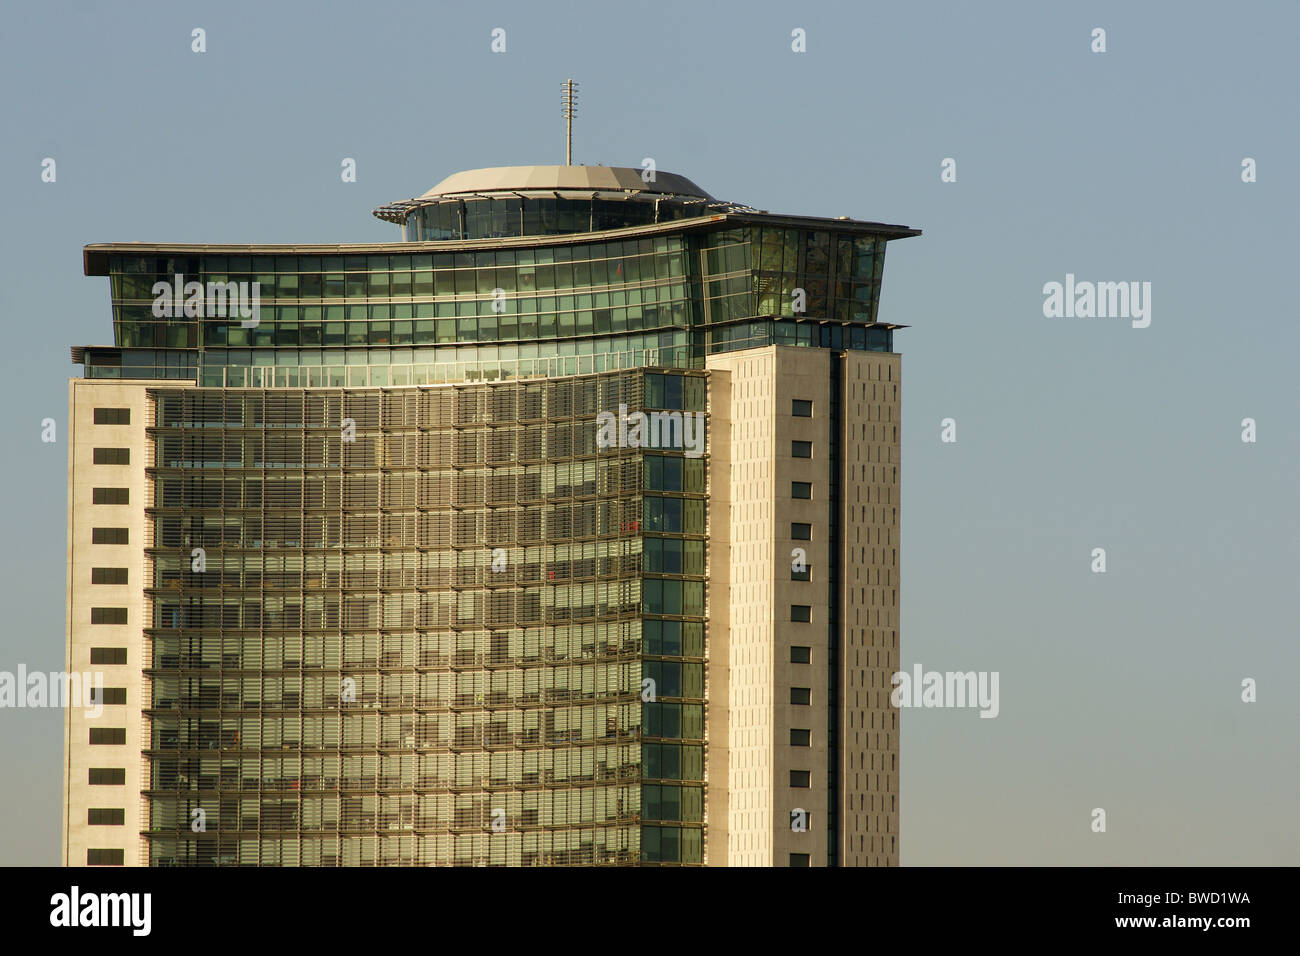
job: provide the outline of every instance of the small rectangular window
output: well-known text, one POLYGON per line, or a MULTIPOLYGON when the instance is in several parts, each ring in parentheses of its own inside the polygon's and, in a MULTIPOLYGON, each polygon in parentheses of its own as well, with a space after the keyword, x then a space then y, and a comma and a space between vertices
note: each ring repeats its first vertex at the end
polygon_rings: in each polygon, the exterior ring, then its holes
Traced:
POLYGON ((95 702, 97 696, 102 692, 103 700, 99 702, 106 705, 126 705, 126 688, 100 688, 98 689, 91 687, 91 702, 95 702))
POLYGON ((92 528, 92 544, 114 544, 123 545, 129 543, 129 528, 92 528))
POLYGON ((791 488, 791 496, 796 499, 812 499, 812 484, 808 482, 793 481, 791 488))
POLYGON ((94 866, 124 866, 124 849, 87 849, 87 865, 94 866))
POLYGON ((791 523, 791 538, 795 540, 811 540, 812 536, 812 529, 810 523, 791 523))
POLYGON ((125 665, 127 661, 127 649, 112 647, 91 647, 91 665, 125 665))
POLYGON ((789 853, 789 866, 793 868, 811 868, 810 858, 810 854, 802 853, 789 853))
POLYGON ((130 448, 93 448, 93 464, 126 465, 130 463, 130 448))
POLYGON ((119 826, 124 825, 124 809, 116 808, 89 808, 87 824, 94 826, 119 826))
POLYGON ((792 728, 790 732, 790 745, 800 747, 811 747, 811 731, 808 729, 794 729, 792 728))
POLYGON ((810 705, 811 692, 810 688, 796 687, 792 687, 790 693, 790 703, 794 705, 810 705))
POLYGON ((813 402, 810 400, 793 399, 792 402, 792 415, 796 417, 812 417, 813 411, 813 402))
POLYGON ((89 768, 88 775, 88 784, 98 786, 113 786, 125 784, 125 768, 89 768))
POLYGON ((102 488, 97 487, 92 489, 92 504, 129 504, 129 489, 123 488, 106 487, 102 488))
POLYGON ((802 770, 790 770, 790 786, 794 788, 809 788, 811 785, 811 775, 810 771, 802 770))
POLYGON ((101 607, 91 607, 91 624, 122 625, 127 623, 127 608, 101 607))
POLYGON ((790 661, 793 663, 801 663, 805 664, 810 663, 811 646, 792 646, 790 649, 790 661))
POLYGON ((128 584, 128 568, 92 568, 91 584, 128 584))
POLYGON ((808 441, 793 440, 792 443, 792 457, 807 459, 812 458, 812 442, 808 441))
POLYGON ((792 565, 791 574, 791 580, 798 581, 811 581, 811 566, 806 564, 803 570, 797 570, 792 565))
POLYGON ((791 605, 790 612, 790 620, 793 622, 810 622, 812 608, 808 605, 791 605))
POLYGON ((93 412, 94 424, 130 424, 130 408, 95 408, 93 412))
POLYGON ((89 732, 89 744, 94 745, 124 745, 126 741, 126 728, 91 728, 89 732))

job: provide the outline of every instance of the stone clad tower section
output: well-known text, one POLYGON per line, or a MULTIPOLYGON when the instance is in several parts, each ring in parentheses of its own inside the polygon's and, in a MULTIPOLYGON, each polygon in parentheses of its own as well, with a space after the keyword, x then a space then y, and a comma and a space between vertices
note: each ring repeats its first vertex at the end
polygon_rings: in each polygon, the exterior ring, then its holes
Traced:
POLYGON ((897 353, 846 353, 843 363, 842 400, 844 434, 841 557, 843 592, 841 669, 838 676, 843 707, 839 772, 842 783, 842 866, 897 866, 899 862, 899 710, 890 704, 891 676, 899 671, 900 428, 901 410, 900 357, 897 353))
MULTIPOLYGON (((154 414, 146 386, 160 383, 75 379, 70 382, 70 407, 66 671, 103 684, 96 703, 68 707, 65 712, 64 829, 64 865, 134 865, 147 863, 147 848, 141 837, 147 811, 140 795, 147 786, 148 768, 142 758, 148 740, 142 705, 146 692, 143 673, 149 612, 144 583, 149 572, 147 506, 150 497, 148 428, 154 414)), ((180 391, 185 383, 169 383, 180 391)))
POLYGON ((711 694, 710 818, 721 830, 725 819, 725 844, 716 831, 711 836, 709 862, 715 865, 770 866, 780 834, 773 824, 780 807, 774 784, 776 769, 776 705, 775 519, 775 357, 773 348, 712 356, 709 361, 714 429, 711 465, 711 509, 712 561, 709 677, 711 694))
POLYGON ((879 222, 776 215, 714 198, 684 176, 613 167, 536 166, 467 171, 374 214, 403 228, 402 242, 341 245, 100 244, 85 247, 85 273, 110 279, 113 344, 72 348, 85 374, 70 387, 68 670, 103 673, 102 706, 69 708, 65 739, 64 863, 95 866, 897 865, 898 736, 888 677, 898 665, 898 356, 878 306, 886 243, 919 232, 879 222), (234 308, 232 291, 257 292, 234 308))
POLYGON ((715 441, 711 467, 710 689, 726 686, 728 707, 712 711, 709 742, 727 745, 710 751, 710 821, 727 827, 727 855, 709 856, 714 865, 897 865, 898 717, 888 698, 898 658, 898 355, 891 353, 838 353, 776 346, 708 357, 715 441))

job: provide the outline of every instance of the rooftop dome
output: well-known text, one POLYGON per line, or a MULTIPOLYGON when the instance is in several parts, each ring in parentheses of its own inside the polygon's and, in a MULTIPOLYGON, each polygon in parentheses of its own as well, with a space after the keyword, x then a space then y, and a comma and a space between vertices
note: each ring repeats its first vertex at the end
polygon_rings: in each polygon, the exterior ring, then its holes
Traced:
POLYGON ((712 200, 711 196, 687 178, 673 173, 657 171, 649 182, 643 180, 643 170, 635 168, 595 166, 516 166, 487 168, 458 172, 446 178, 421 196, 420 200, 431 200, 468 194, 550 192, 558 191, 633 192, 667 194, 712 200))
POLYGON ((724 205, 736 209, 749 208, 727 203, 721 204, 692 181, 677 174, 656 170, 650 182, 643 178, 644 170, 637 168, 575 165, 493 167, 459 172, 448 177, 419 197, 389 203, 374 210, 375 217, 402 225, 412 210, 445 202, 472 199, 585 199, 655 201, 668 198, 674 202, 711 206, 724 205))

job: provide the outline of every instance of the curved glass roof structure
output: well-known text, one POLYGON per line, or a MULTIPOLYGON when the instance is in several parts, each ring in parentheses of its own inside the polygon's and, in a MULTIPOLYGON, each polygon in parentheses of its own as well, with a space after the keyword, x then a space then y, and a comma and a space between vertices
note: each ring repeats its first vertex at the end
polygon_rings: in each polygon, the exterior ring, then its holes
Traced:
POLYGON ((856 220, 776 215, 716 199, 688 178, 673 173, 600 166, 512 166, 455 173, 419 197, 380 207, 374 215, 403 226, 403 241, 359 244, 226 244, 110 243, 85 246, 85 273, 112 278, 114 344, 73 348, 88 377, 191 379, 203 385, 294 387, 388 385, 538 377, 643 367, 700 368, 706 354, 776 343, 835 349, 891 350, 895 323, 879 319, 879 292, 887 241, 920 234, 905 226, 856 220), (258 297, 240 299, 240 315, 226 305, 241 289, 258 297))

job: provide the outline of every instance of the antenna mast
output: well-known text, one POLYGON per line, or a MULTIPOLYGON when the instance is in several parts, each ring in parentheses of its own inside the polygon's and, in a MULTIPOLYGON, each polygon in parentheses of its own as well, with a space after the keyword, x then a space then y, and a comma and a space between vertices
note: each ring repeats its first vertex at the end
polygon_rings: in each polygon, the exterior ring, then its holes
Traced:
POLYGON ((562 101, 562 114, 566 120, 566 165, 572 166, 572 132, 573 118, 576 112, 577 92, 577 84, 570 78, 563 84, 562 101))

